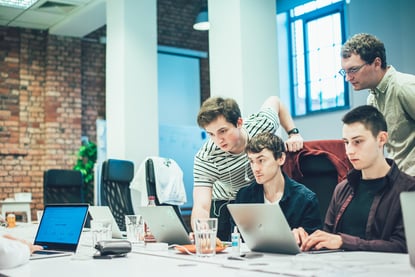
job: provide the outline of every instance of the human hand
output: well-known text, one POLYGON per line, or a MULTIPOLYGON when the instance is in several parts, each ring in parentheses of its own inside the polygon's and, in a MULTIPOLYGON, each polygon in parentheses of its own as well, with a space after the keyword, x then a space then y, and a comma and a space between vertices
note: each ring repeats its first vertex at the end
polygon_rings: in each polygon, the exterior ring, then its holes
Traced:
POLYGON ((28 246, 30 250, 30 253, 33 253, 34 251, 38 251, 43 249, 43 247, 38 245, 34 245, 31 243, 25 240, 18 238, 15 237, 8 234, 4 234, 3 237, 13 240, 18 241, 28 246))
POLYGON ((301 150, 303 147, 303 143, 304 141, 301 135, 299 134, 293 134, 289 136, 289 138, 285 141, 287 151, 291 152, 295 152, 301 150))
POLYGON ((329 233, 319 230, 317 230, 312 234, 308 236, 302 244, 301 246, 301 250, 303 251, 307 251, 312 249, 317 250, 319 250, 323 248, 332 249, 338 249, 342 246, 343 242, 341 236, 339 235, 329 233))
POLYGON ((307 239, 308 235, 308 233, 301 227, 297 228, 292 229, 292 232, 296 241, 299 246, 307 239))

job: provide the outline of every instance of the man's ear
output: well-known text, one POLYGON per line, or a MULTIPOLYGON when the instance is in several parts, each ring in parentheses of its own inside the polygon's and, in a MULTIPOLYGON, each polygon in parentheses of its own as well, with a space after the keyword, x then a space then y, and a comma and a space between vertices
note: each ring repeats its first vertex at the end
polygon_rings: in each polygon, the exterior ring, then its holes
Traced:
POLYGON ((285 163, 286 157, 286 153, 284 152, 283 151, 281 156, 278 160, 278 164, 281 166, 285 163))
POLYGON ((237 128, 242 127, 243 123, 243 121, 242 117, 239 117, 237 121, 237 127, 236 125, 237 128))
POLYGON ((378 140, 382 147, 387 143, 388 139, 388 133, 384 131, 381 131, 378 135, 378 140))

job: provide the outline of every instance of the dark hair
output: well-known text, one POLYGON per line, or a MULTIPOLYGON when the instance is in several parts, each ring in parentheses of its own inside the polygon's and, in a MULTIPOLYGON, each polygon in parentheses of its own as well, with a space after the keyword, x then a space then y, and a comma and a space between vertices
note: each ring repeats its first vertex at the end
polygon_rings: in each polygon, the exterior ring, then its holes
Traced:
POLYGON ((260 153, 263 149, 267 149, 274 153, 273 154, 273 155, 275 159, 277 159, 281 157, 283 152, 285 152, 285 145, 282 139, 278 136, 274 134, 266 132, 263 133, 257 134, 257 135, 250 139, 245 149, 246 154, 247 153, 260 153))
POLYGON ((353 54, 360 55, 361 59, 367 63, 371 65, 377 56, 381 59, 381 67, 386 70, 387 64, 386 57, 386 53, 384 45, 378 38, 373 35, 368 34, 364 33, 360 33, 353 36, 342 46, 341 51, 341 56, 344 58, 349 58, 353 54))
POLYGON ((342 120, 344 124, 350 124, 358 122, 364 124, 365 128, 371 131, 375 138, 381 131, 387 132, 387 124, 385 119, 381 112, 376 108, 372 106, 368 105, 363 105, 355 108, 350 111, 343 116, 342 120))
POLYGON ((202 105, 200 109, 197 117, 197 121, 198 125, 202 128, 214 121, 220 116, 224 116, 227 122, 232 123, 236 128, 238 119, 242 116, 238 105, 235 100, 229 98, 225 99, 220 97, 213 97, 215 98, 210 98, 205 101, 202 105))

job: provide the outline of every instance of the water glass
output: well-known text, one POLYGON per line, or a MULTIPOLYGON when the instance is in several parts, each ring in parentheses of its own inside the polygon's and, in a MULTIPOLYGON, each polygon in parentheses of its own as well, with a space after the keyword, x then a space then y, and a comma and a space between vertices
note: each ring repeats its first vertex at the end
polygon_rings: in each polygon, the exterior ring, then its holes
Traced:
POLYGON ((144 239, 145 235, 144 228, 144 221, 141 215, 125 215, 125 222, 126 228, 127 238, 131 243, 138 244, 143 244, 143 246, 145 242, 144 239))
POLYGON ((196 247, 196 252, 197 256, 202 257, 210 257, 216 255, 216 247, 217 225, 217 218, 208 218, 204 219, 195 219, 195 229, 194 231, 196 247))
POLYGON ((107 220, 91 220, 90 223, 91 229, 90 227, 92 238, 92 246, 95 247, 96 243, 100 241, 109 240, 113 239, 112 238, 112 228, 111 221, 107 220))

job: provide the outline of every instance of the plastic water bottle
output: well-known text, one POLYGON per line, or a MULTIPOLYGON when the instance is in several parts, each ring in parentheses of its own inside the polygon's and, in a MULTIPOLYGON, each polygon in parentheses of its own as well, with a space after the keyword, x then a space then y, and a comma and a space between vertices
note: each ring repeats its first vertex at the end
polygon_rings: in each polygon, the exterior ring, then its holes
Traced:
POLYGON ((231 239, 232 255, 235 256, 240 256, 240 234, 238 231, 237 226, 235 226, 234 229, 233 233, 231 235, 231 239))
MULTIPOLYGON (((147 223, 144 223, 145 236, 144 239, 146 243, 151 242, 157 242, 152 234, 150 229, 147 223)), ((148 204, 147 206, 151 207, 155 207, 156 205, 155 200, 155 196, 148 196, 148 204)))

